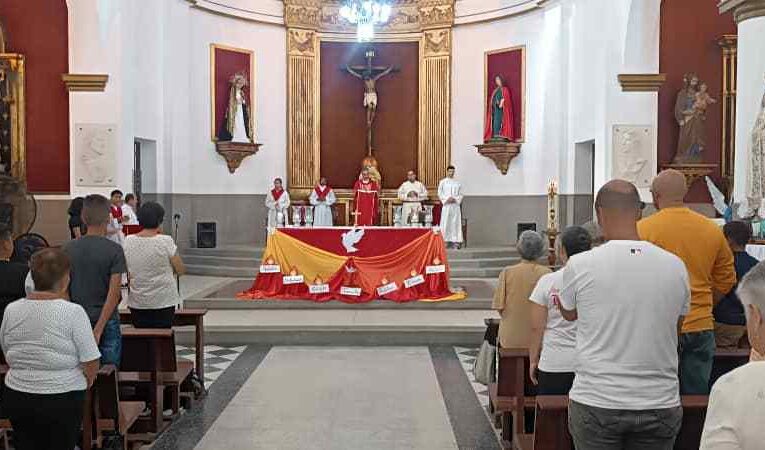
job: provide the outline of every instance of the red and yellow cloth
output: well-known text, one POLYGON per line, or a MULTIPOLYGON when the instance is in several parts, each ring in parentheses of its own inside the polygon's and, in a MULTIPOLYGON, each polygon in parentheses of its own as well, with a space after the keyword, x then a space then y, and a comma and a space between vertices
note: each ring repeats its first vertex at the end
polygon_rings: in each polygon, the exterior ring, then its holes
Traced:
POLYGON ((239 299, 304 299, 316 301, 338 300, 349 303, 361 303, 380 298, 397 302, 461 300, 467 297, 464 292, 453 293, 449 288, 449 271, 443 238, 438 232, 427 228, 364 228, 364 235, 353 245, 358 251, 349 253, 343 244, 343 234, 351 230, 347 228, 282 228, 269 235, 262 261, 262 265, 278 265, 281 273, 259 273, 250 290, 238 294, 239 299), (329 284, 329 293, 311 294, 308 287, 313 284, 329 284), (303 275, 304 283, 285 285, 282 278, 286 275, 303 275), (378 295, 378 287, 395 282, 397 289, 382 296, 378 295), (424 282, 411 287, 405 287, 405 280, 422 275, 424 282), (342 288, 361 288, 361 294, 357 296, 341 294, 342 288), (427 266, 446 266, 442 273, 426 273, 427 266))

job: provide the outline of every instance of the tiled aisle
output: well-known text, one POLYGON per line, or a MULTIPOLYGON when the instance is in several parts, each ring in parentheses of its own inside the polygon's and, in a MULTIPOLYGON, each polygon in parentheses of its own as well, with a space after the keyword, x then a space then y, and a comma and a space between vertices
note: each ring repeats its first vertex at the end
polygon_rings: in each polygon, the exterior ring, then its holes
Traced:
MULTIPOLYGON (((208 388, 245 350, 247 346, 226 346, 206 345, 204 349, 204 366, 205 384, 208 388)), ((195 348, 176 345, 176 353, 178 357, 190 361, 195 362, 195 348)))

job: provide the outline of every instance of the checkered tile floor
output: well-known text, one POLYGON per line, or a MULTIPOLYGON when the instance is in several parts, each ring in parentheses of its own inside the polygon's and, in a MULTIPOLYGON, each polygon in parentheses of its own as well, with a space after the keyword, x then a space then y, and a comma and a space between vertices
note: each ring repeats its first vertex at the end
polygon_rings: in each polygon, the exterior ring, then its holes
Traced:
POLYGON ((489 399, 488 387, 475 381, 473 370, 473 366, 479 352, 478 348, 453 347, 469 380, 477 396, 480 403, 486 411, 488 411, 489 399))
MULTIPOLYGON (((204 365, 205 385, 209 388, 212 383, 216 381, 221 374, 243 353, 247 346, 235 346, 227 347, 212 345, 205 345, 204 350, 204 365)), ((178 357, 194 362, 195 360, 195 347, 176 346, 176 353, 178 357)))

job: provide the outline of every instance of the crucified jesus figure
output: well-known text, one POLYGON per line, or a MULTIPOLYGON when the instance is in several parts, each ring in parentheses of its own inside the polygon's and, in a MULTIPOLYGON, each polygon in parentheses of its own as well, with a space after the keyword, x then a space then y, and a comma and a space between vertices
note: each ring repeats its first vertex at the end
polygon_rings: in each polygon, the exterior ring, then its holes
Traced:
POLYGON ((366 110, 367 138, 367 145, 368 155, 372 155, 372 131, 378 103, 378 95, 376 89, 376 82, 381 78, 396 70, 393 66, 372 66, 372 59, 375 57, 373 49, 368 49, 365 54, 367 61, 366 66, 345 66, 345 71, 358 78, 363 80, 365 89, 363 101, 363 105, 366 110))

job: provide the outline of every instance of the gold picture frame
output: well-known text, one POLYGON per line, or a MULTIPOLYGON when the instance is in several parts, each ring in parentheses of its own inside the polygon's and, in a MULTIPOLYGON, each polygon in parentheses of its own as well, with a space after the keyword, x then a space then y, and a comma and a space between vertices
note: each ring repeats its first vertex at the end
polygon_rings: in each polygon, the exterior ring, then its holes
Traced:
MULTIPOLYGON (((491 50, 484 52, 484 84, 482 93, 483 105, 482 111, 486 111, 486 102, 485 93, 488 92, 488 84, 486 84, 491 82, 488 78, 488 63, 490 55, 519 51, 521 52, 521 98, 520 103, 521 107, 520 116, 520 136, 516 138, 515 143, 526 143, 526 112, 527 108, 526 97, 526 45, 520 45, 505 48, 491 50)), ((483 126, 486 126, 484 116, 483 126)), ((512 95, 517 95, 513 91, 512 95)))
POLYGON ((255 139, 256 134, 254 124, 254 119, 256 114, 255 91, 254 81, 255 79, 255 67, 256 63, 254 51, 252 50, 220 44, 210 43, 210 104, 211 138, 212 142, 217 142, 216 117, 216 71, 216 50, 222 50, 246 54, 249 59, 249 72, 248 76, 250 104, 249 115, 250 128, 252 131, 252 138, 255 139))
POLYGON ((25 60, 24 55, 13 53, 0 53, 0 64, 5 72, 5 76, 8 83, 11 106, 10 130, 11 134, 11 177, 26 183, 26 166, 25 95, 25 60))

